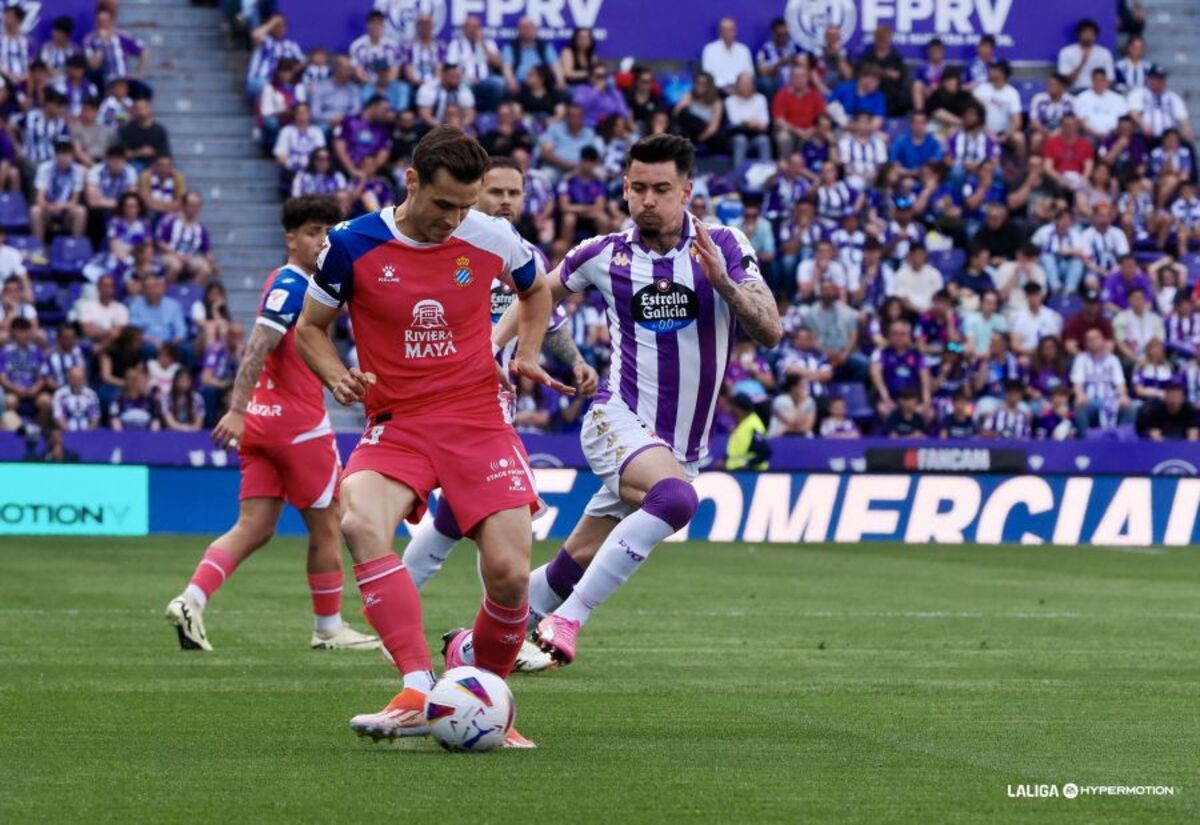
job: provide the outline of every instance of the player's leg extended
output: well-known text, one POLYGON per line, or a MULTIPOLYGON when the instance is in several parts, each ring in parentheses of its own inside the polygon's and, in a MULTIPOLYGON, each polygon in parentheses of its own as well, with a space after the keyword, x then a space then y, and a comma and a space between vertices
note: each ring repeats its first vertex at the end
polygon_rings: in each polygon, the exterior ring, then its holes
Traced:
POLYGON ((426 582, 438 573, 453 547, 463 536, 451 508, 447 497, 444 494, 438 502, 433 519, 419 526, 415 531, 403 554, 403 561, 418 589, 422 589, 426 582))
POLYGON ((608 599, 641 565, 658 544, 687 524, 695 514, 698 498, 681 465, 666 447, 651 447, 632 458, 620 474, 620 496, 626 503, 639 508, 614 528, 563 605, 539 625, 539 637, 544 647, 567 663, 574 659, 575 637, 594 609, 608 599))
POLYGON ((203 621, 203 611, 209 599, 228 579, 242 562, 271 539, 284 504, 279 498, 256 497, 243 499, 240 503, 238 520, 232 528, 209 545, 184 591, 169 603, 166 610, 166 620, 177 629, 180 646, 184 649, 212 650, 203 621))
POLYGON ((361 633, 344 622, 340 612, 344 577, 341 554, 342 545, 337 506, 311 507, 300 512, 307 526, 309 539, 307 561, 307 576, 314 612, 314 630, 310 646, 315 649, 346 649, 375 650, 381 645, 377 637, 361 633))
POLYGON ((512 670, 523 640, 528 609, 527 597, 531 546, 531 520, 528 506, 504 510, 487 517, 476 529, 474 537, 480 548, 481 567, 486 591, 474 625, 473 636, 475 665, 506 678, 512 670))
POLYGON ((585 513, 552 560, 531 571, 529 587, 530 621, 536 622, 553 612, 569 597, 590 563, 606 539, 619 522, 616 518, 591 516, 585 513))

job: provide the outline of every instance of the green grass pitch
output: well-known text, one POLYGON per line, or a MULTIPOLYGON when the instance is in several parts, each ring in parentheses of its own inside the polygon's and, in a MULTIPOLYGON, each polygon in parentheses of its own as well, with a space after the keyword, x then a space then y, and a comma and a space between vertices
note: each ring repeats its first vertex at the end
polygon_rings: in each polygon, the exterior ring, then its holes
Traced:
MULTIPOLYGON (((345 726, 349 715, 383 706, 398 682, 379 654, 314 652, 307 649, 310 624, 301 541, 279 539, 250 561, 213 600, 206 615, 215 654, 181 653, 160 611, 183 584, 204 546, 202 539, 161 537, 141 540, 0 540, 0 822, 609 822, 1200 822, 1200 560, 1195 549, 1148 551, 976 547, 667 545, 588 625, 577 664, 551 675, 513 678, 519 729, 541 746, 535 751, 450 756, 427 739, 386 746, 359 740, 345 726), (1010 784, 1174 785, 1174 797, 1010 799, 1010 784)), ((424 594, 427 629, 433 642, 445 628, 471 620, 478 597, 472 550, 463 545, 424 594)), ((355 590, 349 585, 346 613, 361 627, 355 590)))

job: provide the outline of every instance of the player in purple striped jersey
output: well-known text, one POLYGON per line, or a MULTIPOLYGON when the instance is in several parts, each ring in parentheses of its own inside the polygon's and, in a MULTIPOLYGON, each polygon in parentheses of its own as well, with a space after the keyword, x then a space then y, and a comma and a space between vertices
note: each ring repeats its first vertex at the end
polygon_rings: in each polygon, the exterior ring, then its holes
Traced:
POLYGON ((537 633, 542 648, 566 664, 575 658, 576 636, 591 613, 637 570, 656 546, 689 523, 699 503, 691 482, 707 453, 715 403, 738 325, 756 342, 773 348, 783 336, 775 301, 760 274, 752 247, 742 233, 726 227, 707 228, 684 210, 691 198, 694 149, 685 138, 655 134, 632 146, 626 165, 624 192, 636 228, 586 241, 571 251, 549 280, 556 300, 594 285, 605 299, 613 349, 612 368, 584 422, 581 439, 589 464, 605 484, 585 508, 585 515, 555 560, 531 574, 531 606, 537 601, 539 613, 557 607, 539 623, 537 633))
MULTIPOLYGON (((422 523, 415 531, 405 550, 403 561, 419 590, 440 570, 454 545, 464 536, 454 516, 452 504, 443 496, 436 509, 435 517, 422 523)), ((519 165, 509 158, 493 158, 477 203, 477 208, 486 214, 503 218, 515 224, 523 215, 524 177, 519 165)), ((542 350, 573 370, 576 388, 582 396, 589 397, 595 393, 598 380, 595 370, 588 365, 577 348, 566 324, 567 316, 558 308, 552 314, 542 350)), ((517 658, 516 670, 526 672, 542 671, 553 665, 552 660, 536 646, 526 642, 517 658)), ((492 284, 492 316, 495 323, 515 302, 516 294, 508 286, 497 280, 492 284)), ((507 377, 509 361, 515 353, 517 341, 513 339, 497 349, 496 355, 502 377, 507 377)), ((535 259, 539 275, 544 276, 548 267, 544 254, 536 246, 525 242, 535 259)), ((462 650, 471 665, 469 638, 458 639, 457 649, 462 650)), ((455 630, 448 634, 447 645, 461 632, 455 630)))

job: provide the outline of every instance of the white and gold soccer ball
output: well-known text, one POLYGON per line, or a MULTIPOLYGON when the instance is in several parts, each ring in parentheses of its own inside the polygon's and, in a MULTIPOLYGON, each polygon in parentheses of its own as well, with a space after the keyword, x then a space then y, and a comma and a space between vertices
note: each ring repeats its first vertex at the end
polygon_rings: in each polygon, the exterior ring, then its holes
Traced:
POLYGON ((428 694, 426 712, 432 736, 446 750, 460 752, 483 752, 502 746, 515 718, 515 704, 511 693, 504 680, 491 672, 468 666, 463 666, 447 671, 428 694))

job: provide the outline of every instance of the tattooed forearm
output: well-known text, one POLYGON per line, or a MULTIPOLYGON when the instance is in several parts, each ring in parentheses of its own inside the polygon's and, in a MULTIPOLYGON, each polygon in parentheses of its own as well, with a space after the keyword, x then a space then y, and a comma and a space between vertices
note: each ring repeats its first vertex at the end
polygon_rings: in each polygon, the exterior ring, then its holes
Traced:
POLYGON ((278 344, 282 337, 278 331, 270 329, 262 324, 255 324, 253 331, 235 379, 230 401, 230 409, 239 413, 244 412, 263 369, 266 357, 278 344))
POLYGON ((775 299, 771 292, 762 281, 754 280, 739 284, 729 281, 717 288, 722 297, 730 307, 739 322, 754 341, 766 347, 775 347, 782 339, 782 328, 775 299))
POLYGON ((576 345, 567 326, 565 325, 556 330, 547 334, 543 343, 543 352, 552 356, 568 367, 573 367, 582 362, 583 358, 576 345))

